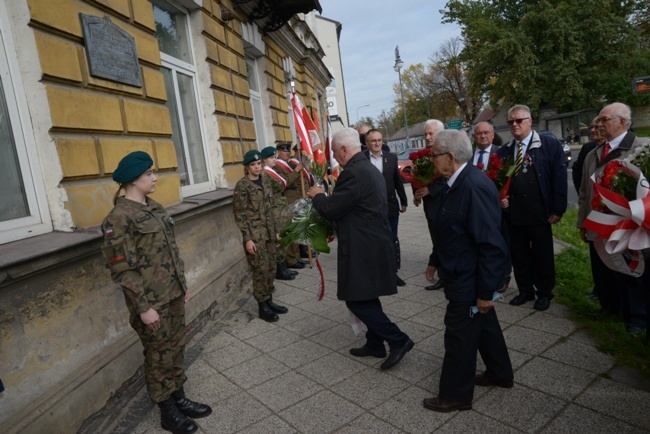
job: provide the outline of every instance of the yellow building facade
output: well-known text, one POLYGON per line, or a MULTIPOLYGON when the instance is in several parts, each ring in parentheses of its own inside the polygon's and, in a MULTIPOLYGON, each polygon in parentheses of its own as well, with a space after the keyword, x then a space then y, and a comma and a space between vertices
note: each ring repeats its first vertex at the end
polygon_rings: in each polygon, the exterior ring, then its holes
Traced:
POLYGON ((323 52, 310 26, 317 0, 304 0, 302 13, 288 15, 282 0, 266 13, 257 1, 217 0, 13 0, 0 3, 0 195, 0 376, 7 390, 0 394, 0 426, 3 432, 39 432, 55 423, 64 432, 74 432, 100 413, 113 394, 129 392, 123 385, 134 376, 142 362, 140 345, 130 328, 120 289, 111 282, 100 253, 101 235, 98 226, 111 208, 117 185, 110 177, 121 157, 139 149, 151 154, 159 180, 153 198, 167 206, 177 222, 177 235, 193 297, 186 309, 190 328, 200 328, 247 295, 249 275, 239 233, 232 218, 231 189, 243 175, 241 161, 246 151, 275 145, 276 141, 294 141, 295 135, 288 96, 291 81, 304 104, 311 107, 321 125, 325 125, 325 88, 331 77, 322 62, 323 52))

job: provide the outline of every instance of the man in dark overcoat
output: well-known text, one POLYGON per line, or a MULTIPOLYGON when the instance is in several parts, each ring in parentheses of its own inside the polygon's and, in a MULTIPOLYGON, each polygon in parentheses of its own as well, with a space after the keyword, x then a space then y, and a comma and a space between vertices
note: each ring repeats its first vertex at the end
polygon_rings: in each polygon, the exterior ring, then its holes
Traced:
POLYGON ((314 186, 307 193, 313 200, 313 205, 320 215, 335 223, 338 241, 338 298, 345 301, 348 309, 367 326, 366 341, 364 347, 351 349, 350 354, 360 357, 371 356, 381 358, 386 357, 384 341, 388 343, 390 350, 389 356, 381 365, 382 370, 388 369, 396 365, 413 346, 413 341, 392 322, 383 311, 379 297, 396 293, 396 263, 392 232, 387 219, 387 196, 385 183, 381 175, 361 151, 359 135, 354 129, 346 128, 334 134, 332 147, 334 156, 344 169, 338 179, 332 196, 326 196, 322 187, 314 186))

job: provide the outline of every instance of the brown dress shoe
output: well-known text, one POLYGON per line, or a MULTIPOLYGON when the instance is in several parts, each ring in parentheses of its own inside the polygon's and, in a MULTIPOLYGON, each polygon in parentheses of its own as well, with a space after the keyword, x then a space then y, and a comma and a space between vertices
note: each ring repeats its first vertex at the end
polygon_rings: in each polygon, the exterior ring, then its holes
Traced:
POLYGON ((487 387, 494 386, 504 388, 513 388, 513 381, 499 381, 488 378, 484 373, 475 377, 475 385, 478 386, 487 387))
POLYGON ((446 412, 472 410, 472 403, 464 403, 449 401, 444 400, 436 396, 436 397, 424 399, 423 402, 423 406, 428 409, 439 412, 446 412))

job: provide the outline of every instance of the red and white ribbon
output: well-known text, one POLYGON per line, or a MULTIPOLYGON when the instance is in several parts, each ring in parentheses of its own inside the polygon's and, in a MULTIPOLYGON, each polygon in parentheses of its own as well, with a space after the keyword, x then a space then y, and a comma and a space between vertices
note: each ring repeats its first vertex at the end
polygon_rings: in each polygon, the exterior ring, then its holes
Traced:
POLYGON ((629 201, 623 196, 601 186, 596 180, 596 173, 591 178, 595 190, 601 197, 607 208, 615 214, 609 214, 594 210, 591 211, 584 223, 585 228, 598 234, 598 238, 594 244, 602 259, 610 268, 623 273, 639 277, 643 273, 644 267, 643 255, 639 251, 650 247, 650 191, 648 183, 643 173, 634 165, 626 161, 620 163, 637 176, 636 199, 629 201))
POLYGON ((264 166, 264 171, 270 176, 278 181, 283 185, 283 189, 286 190, 287 186, 287 181, 281 176, 272 168, 268 166, 264 166))

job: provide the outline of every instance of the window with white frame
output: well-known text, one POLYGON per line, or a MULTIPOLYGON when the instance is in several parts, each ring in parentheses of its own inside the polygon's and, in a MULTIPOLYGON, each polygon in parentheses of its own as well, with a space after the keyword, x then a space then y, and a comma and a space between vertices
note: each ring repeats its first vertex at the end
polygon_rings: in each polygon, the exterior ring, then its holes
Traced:
POLYGON ((8 15, 4 3, 0 3, 0 199, 0 244, 40 234, 51 231, 51 224, 42 191, 42 182, 39 173, 35 173, 33 169, 38 167, 35 145, 27 111, 26 101, 15 53, 15 47, 7 19, 8 15))
POLYGON ((259 77, 258 70, 258 60, 250 56, 246 56, 245 59, 247 67, 247 76, 250 92, 250 100, 253 112, 253 119, 255 127, 258 147, 261 150, 267 146, 266 136, 264 126, 264 116, 263 116, 259 77))
POLYGON ((189 195, 204 192, 209 185, 209 178, 206 150, 204 145, 198 93, 196 83, 196 68, 193 62, 192 49, 187 12, 179 6, 165 0, 149 0, 153 4, 156 29, 155 36, 159 43, 162 65, 161 70, 164 76, 167 96, 166 105, 170 111, 172 126, 172 139, 174 143, 183 193, 189 195))

